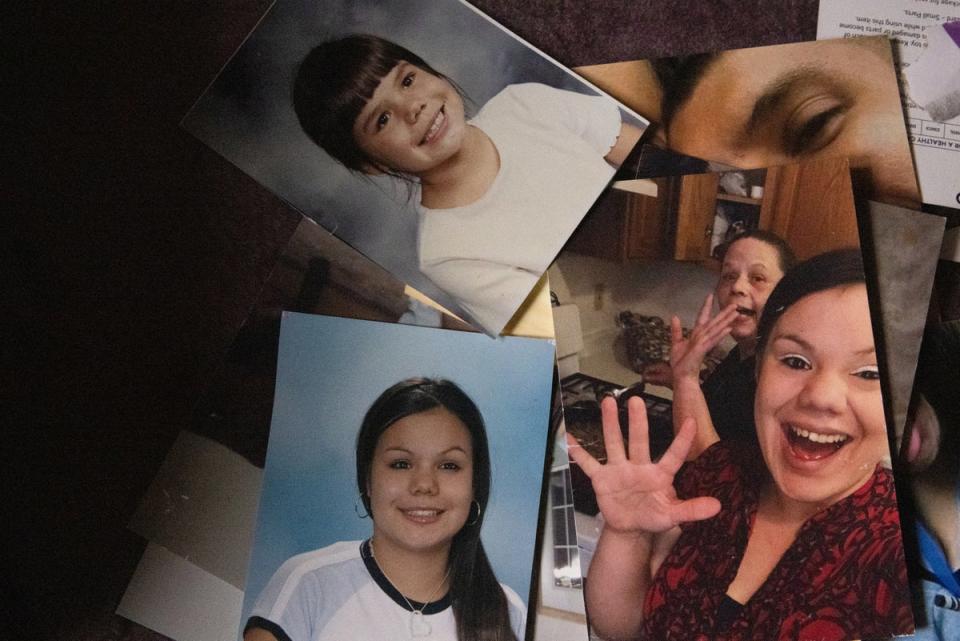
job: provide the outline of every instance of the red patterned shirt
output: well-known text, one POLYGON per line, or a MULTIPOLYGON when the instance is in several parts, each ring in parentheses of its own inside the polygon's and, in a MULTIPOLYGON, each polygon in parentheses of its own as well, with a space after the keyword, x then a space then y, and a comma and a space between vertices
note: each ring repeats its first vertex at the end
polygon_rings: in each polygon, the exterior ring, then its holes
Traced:
POLYGON ((682 468, 675 481, 679 497, 712 496, 720 500, 723 508, 715 518, 682 526, 683 532, 658 572, 646 597, 643 639, 655 641, 837 641, 861 638, 879 638, 911 632, 913 625, 892 473, 879 465, 871 478, 853 494, 814 515, 803 525, 794 542, 756 593, 726 625, 718 622, 718 611, 728 588, 736 575, 756 512, 759 489, 770 480, 764 467, 739 459, 736 453, 720 441, 682 468))

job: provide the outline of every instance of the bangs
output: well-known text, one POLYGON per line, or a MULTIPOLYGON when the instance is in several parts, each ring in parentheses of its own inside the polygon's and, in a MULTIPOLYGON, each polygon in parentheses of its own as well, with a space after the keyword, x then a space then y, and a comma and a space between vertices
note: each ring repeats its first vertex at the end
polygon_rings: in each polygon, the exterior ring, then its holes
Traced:
POLYGON ((435 75, 439 75, 418 56, 396 44, 378 37, 366 35, 353 35, 341 39, 323 43, 310 51, 299 67, 293 84, 293 106, 304 132, 330 155, 350 169, 361 171, 369 164, 365 155, 357 146, 353 138, 353 128, 357 118, 383 79, 400 63, 405 61, 435 75))
POLYGON ((353 125, 363 109, 369 101, 382 80, 401 62, 379 57, 375 60, 365 61, 355 69, 344 69, 342 74, 332 79, 334 100, 331 101, 331 113, 337 124, 348 129, 352 132, 353 125))

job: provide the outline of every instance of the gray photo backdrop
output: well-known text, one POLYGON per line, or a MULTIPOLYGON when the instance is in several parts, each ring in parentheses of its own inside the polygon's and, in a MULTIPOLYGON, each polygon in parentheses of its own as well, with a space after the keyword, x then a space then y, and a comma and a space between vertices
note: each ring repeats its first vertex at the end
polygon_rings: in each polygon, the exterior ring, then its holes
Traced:
POLYGON ((292 107, 292 81, 299 63, 311 48, 322 42, 353 33, 366 33, 387 38, 417 53, 433 67, 456 82, 466 94, 468 117, 507 85, 523 82, 536 82, 581 93, 597 94, 589 85, 488 20, 471 7, 456 0, 337 0, 315 1, 296 0, 277 2, 185 117, 182 126, 279 197, 405 281, 458 314, 464 310, 419 272, 416 239, 418 190, 393 178, 357 176, 330 158, 302 132, 292 107))

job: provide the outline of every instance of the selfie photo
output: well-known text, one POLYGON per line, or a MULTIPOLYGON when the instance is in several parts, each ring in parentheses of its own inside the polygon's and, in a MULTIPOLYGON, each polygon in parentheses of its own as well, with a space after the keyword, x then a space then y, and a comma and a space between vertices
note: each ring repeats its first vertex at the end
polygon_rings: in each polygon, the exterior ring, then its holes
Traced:
POLYGON ((589 217, 551 269, 565 414, 588 618, 592 631, 602 639, 688 639, 698 634, 717 639, 858 639, 910 632, 913 626, 900 525, 890 461, 880 367, 847 165, 843 160, 660 180, 658 200, 634 196, 592 227, 589 217), (627 219, 620 245, 597 252, 610 220, 627 219), (630 237, 637 228, 661 235, 653 254, 630 237))

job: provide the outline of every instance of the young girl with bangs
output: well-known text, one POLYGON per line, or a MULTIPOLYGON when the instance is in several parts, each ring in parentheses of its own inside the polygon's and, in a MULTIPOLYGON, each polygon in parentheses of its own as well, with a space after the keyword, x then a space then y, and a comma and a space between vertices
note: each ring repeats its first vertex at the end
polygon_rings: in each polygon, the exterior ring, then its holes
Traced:
POLYGON ((305 57, 296 75, 293 94, 294 107, 303 130, 325 152, 351 170, 369 175, 385 174, 419 183, 418 253, 421 271, 460 303, 486 331, 499 333, 640 137, 640 128, 622 122, 618 105, 607 97, 585 95, 533 83, 509 85, 488 101, 473 118, 467 119, 462 96, 456 85, 413 52, 390 41, 370 35, 352 35, 317 46, 305 57))

